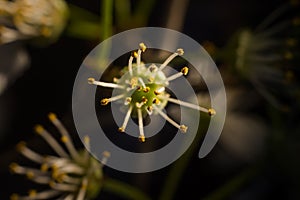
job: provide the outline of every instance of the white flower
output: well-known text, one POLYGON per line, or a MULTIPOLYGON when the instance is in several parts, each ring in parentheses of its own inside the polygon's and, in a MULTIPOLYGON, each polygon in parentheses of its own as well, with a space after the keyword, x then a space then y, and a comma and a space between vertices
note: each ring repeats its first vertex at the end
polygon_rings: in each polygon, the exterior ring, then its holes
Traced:
POLYGON ((140 43, 138 51, 133 53, 133 55, 129 57, 128 67, 123 68, 126 72, 120 79, 114 78, 114 83, 110 83, 97 81, 93 78, 88 78, 88 83, 99 86, 117 89, 119 90, 119 94, 110 98, 101 99, 101 105, 106 105, 110 102, 117 101, 121 101, 128 108, 122 125, 119 129, 120 132, 124 132, 130 117, 138 117, 139 133, 139 138, 141 142, 145 142, 145 137, 143 127, 143 116, 154 114, 158 114, 174 126, 183 132, 187 131, 188 127, 182 124, 179 124, 172 119, 165 113, 163 111, 164 108, 169 102, 201 111, 207 113, 211 116, 215 114, 215 109, 209 109, 173 98, 165 90, 171 80, 172 81, 184 75, 187 75, 189 70, 187 67, 183 67, 180 72, 167 77, 163 71, 168 64, 177 56, 183 55, 184 51, 183 49, 179 49, 168 57, 160 66, 151 63, 148 68, 141 60, 141 55, 146 49, 145 43, 140 43), (135 57, 136 59, 136 64, 132 64, 135 57))
POLYGON ((17 174, 26 175, 28 179, 38 184, 49 185, 49 189, 42 191, 30 190, 27 196, 20 196, 14 193, 11 197, 12 200, 23 200, 46 199, 54 198, 70 200, 81 200, 94 198, 98 193, 101 188, 103 175, 102 172, 102 168, 110 154, 104 151, 101 163, 91 156, 88 151, 89 147, 89 139, 87 136, 84 142, 87 149, 83 149, 77 152, 68 132, 61 122, 57 118, 55 114, 50 113, 48 117, 61 134, 61 141, 66 147, 67 151, 53 138, 49 132, 40 125, 35 126, 35 130, 52 148, 56 152, 57 156, 51 155, 43 156, 27 147, 25 142, 20 142, 17 147, 21 154, 30 160, 40 165, 40 168, 33 168, 22 166, 16 163, 12 163, 10 166, 11 171, 17 174))
POLYGON ((6 43, 11 42, 17 40, 29 39, 34 38, 46 38, 50 41, 54 40, 60 35, 64 28, 66 24, 68 16, 68 8, 66 2, 63 0, 18 0, 12 1, 0 0, 0 43, 6 43))

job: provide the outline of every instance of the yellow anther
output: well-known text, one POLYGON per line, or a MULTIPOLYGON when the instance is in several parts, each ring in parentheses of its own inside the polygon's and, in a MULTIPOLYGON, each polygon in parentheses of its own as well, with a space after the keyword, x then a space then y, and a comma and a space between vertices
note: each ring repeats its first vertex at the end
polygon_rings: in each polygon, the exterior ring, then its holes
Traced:
POLYGON ((186 133, 188 128, 188 127, 184 125, 180 125, 180 131, 184 133, 186 133))
POLYGON ((156 98, 154 98, 153 101, 154 104, 159 105, 160 104, 160 100, 156 98))
POLYGON ((32 171, 28 171, 26 174, 27 178, 30 179, 34 178, 34 173, 32 171))
POLYGON ((208 112, 209 116, 213 116, 217 113, 216 112, 214 109, 210 108, 209 110, 208 108, 208 112))
POLYGON ((187 67, 183 67, 181 70, 181 71, 183 75, 187 75, 189 71, 189 68, 187 67))
POLYGON ((109 99, 105 98, 101 100, 101 105, 107 105, 109 103, 109 99))
POLYGON ((125 132, 125 131, 124 127, 119 127, 118 130, 120 132, 125 132))
POLYGON ((90 137, 89 136, 85 136, 84 139, 84 143, 86 144, 90 142, 90 137))
POLYGON ((42 125, 36 125, 34 128, 35 132, 39 134, 42 134, 44 131, 44 129, 42 125))
POLYGON ((36 190, 30 190, 28 191, 29 197, 31 197, 32 198, 36 196, 37 192, 36 190))
POLYGON ((19 195, 17 194, 12 194, 10 197, 11 200, 19 200, 19 195))
POLYGON ((138 57, 138 53, 136 52, 134 52, 133 55, 136 59, 138 57))
POLYGON ((41 171, 44 172, 48 171, 49 167, 48 164, 44 163, 43 163, 40 168, 41 171))
POLYGON ((70 139, 66 136, 62 136, 61 139, 61 140, 63 143, 67 143, 69 140, 70 139))
POLYGON ((145 136, 141 136, 143 135, 139 136, 139 141, 141 142, 145 142, 145 136))
POLYGON ((150 87, 146 87, 142 90, 146 93, 148 93, 150 91, 150 87))
POLYGON ((153 83, 154 82, 154 78, 153 77, 149 77, 151 78, 148 78, 149 83, 153 83))
POLYGON ((140 102, 144 104, 148 102, 148 100, 144 95, 142 98, 142 102, 140 102))
POLYGON ((107 158, 111 156, 110 152, 106 151, 104 151, 103 154, 104 157, 108 157, 107 158))
POLYGON ((180 54, 180 56, 184 54, 184 50, 182 48, 178 48, 180 49, 176 49, 178 50, 176 51, 179 56, 180 54))
POLYGON ((88 82, 89 84, 93 84, 95 81, 95 79, 93 78, 88 78, 88 82))
POLYGON ((58 119, 57 118, 56 114, 52 113, 50 113, 49 112, 48 117, 50 121, 54 121, 58 119))
POLYGON ((26 145, 27 144, 23 141, 19 142, 16 146, 17 151, 21 152, 22 151, 25 149, 26 145))
POLYGON ((145 44, 144 43, 140 43, 139 46, 143 53, 144 51, 145 53, 146 48, 147 48, 145 44))
POLYGON ((13 173, 15 173, 17 169, 19 166, 17 163, 11 163, 9 166, 10 171, 13 173))

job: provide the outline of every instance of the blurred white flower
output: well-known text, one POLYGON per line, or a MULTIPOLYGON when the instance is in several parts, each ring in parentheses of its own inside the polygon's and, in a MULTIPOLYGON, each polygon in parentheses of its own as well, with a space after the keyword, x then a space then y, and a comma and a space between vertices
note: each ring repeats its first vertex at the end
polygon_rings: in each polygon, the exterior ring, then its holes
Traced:
POLYGON ((12 1, 0 0, 0 43, 6 43, 18 40, 31 39, 43 39, 48 43, 55 41, 62 32, 67 22, 68 17, 69 13, 67 3, 63 0, 16 0, 12 1))
POLYGON ((61 122, 57 118, 55 114, 50 113, 49 118, 61 135, 61 141, 65 146, 66 148, 60 145, 50 133, 40 125, 35 126, 35 131, 50 145, 57 155, 43 155, 28 148, 24 142, 21 142, 16 146, 21 154, 30 160, 38 164, 41 168, 34 168, 22 166, 16 163, 11 163, 10 168, 13 173, 24 175, 32 181, 38 184, 49 186, 49 188, 42 191, 38 191, 33 189, 29 191, 27 196, 20 196, 14 193, 11 197, 12 200, 23 200, 46 199, 50 199, 54 198, 70 200, 83 200, 92 199, 96 197, 101 189, 103 178, 102 168, 110 155, 108 152, 104 152, 101 163, 89 154, 89 139, 87 136, 84 141, 86 149, 76 150, 68 132, 61 122))

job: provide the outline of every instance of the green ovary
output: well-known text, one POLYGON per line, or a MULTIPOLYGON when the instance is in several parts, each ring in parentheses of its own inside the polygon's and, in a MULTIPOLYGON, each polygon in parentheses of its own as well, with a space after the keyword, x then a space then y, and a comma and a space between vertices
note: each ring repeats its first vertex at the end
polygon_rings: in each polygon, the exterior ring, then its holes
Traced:
POLYGON ((155 90, 156 90, 162 86, 154 83, 150 83, 152 84, 146 84, 146 89, 147 87, 146 91, 145 88, 142 88, 135 90, 131 96, 131 104, 133 107, 133 116, 136 116, 136 106, 137 102, 138 104, 142 103, 141 109, 144 117, 145 113, 146 115, 146 111, 147 107, 153 106, 152 105, 155 98, 157 99, 157 95, 155 94, 155 90))

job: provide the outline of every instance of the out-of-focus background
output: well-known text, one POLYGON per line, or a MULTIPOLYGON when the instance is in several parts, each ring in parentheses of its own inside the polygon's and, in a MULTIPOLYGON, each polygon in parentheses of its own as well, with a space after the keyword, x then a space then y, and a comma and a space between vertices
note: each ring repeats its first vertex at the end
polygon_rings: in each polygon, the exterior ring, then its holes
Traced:
MULTIPOLYGON (((55 112, 70 130, 73 130, 76 143, 80 144, 72 119, 71 102, 73 85, 78 68, 90 51, 106 37, 133 28, 147 26, 164 27, 177 30, 189 36, 201 44, 215 61, 220 70, 226 88, 228 109, 225 125, 220 139, 215 147, 207 157, 199 159, 197 155, 201 143, 197 144, 172 165, 154 172, 138 174, 124 173, 105 167, 104 171, 105 175, 125 182, 136 187, 153 199, 183 199, 191 196, 197 199, 232 199, 236 200, 259 199, 300 199, 300 163, 298 154, 300 150, 299 104, 300 100, 299 75, 300 3, 296 0, 286 1, 280 0, 230 1, 212 0, 168 0, 164 1, 152 0, 134 0, 130 1, 112 0, 114 5, 111 15, 112 26, 104 22, 104 8, 101 0, 97 1, 70 0, 65 2, 70 6, 70 15, 62 32, 52 42, 47 42, 48 32, 42 32, 42 38, 35 39, 36 35, 26 38, 12 32, 13 37, 6 38, 4 28, 13 26, 7 23, 5 12, 1 12, 6 1, 0 1, 0 84, 0 170, 2 185, 0 192, 0 199, 9 199, 10 194, 22 191, 28 183, 9 172, 9 164, 21 158, 14 148, 19 141, 29 141, 40 147, 39 139, 33 132, 33 126, 38 123, 46 125, 50 123, 46 117, 49 112, 55 112), (124 6, 129 6, 129 16, 124 6)), ((126 199, 105 190, 100 192, 98 199, 126 199)), ((36 9, 44 9, 38 5, 36 9)), ((202 94, 198 98, 206 98, 202 94)))

